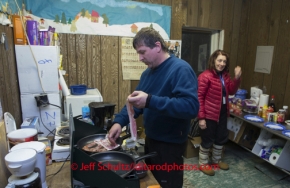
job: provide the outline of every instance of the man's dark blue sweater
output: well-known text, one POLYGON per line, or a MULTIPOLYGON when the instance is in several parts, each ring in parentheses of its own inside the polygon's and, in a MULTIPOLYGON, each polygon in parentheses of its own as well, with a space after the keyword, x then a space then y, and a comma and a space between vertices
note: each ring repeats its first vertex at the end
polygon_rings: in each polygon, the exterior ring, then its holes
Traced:
MULTIPOLYGON (((139 84, 136 89, 136 91, 142 91, 152 95, 150 102, 147 108, 140 109, 134 108, 136 118, 141 114, 143 114, 143 122, 146 136, 152 139, 172 143, 181 143, 186 142, 191 120, 197 116, 199 108, 199 104, 197 94, 197 77, 189 64, 181 59, 174 57, 176 56, 171 56, 166 60, 157 67, 158 68, 152 69, 148 68, 142 73, 139 84)), ((116 115, 114 122, 116 122, 123 126, 127 125, 129 122, 126 106, 124 106, 120 113, 116 115)))

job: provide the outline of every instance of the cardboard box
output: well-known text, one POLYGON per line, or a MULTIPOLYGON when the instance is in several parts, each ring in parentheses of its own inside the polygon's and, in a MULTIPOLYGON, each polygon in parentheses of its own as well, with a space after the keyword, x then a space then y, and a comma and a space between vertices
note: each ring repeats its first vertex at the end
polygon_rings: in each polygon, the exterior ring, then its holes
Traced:
POLYGON ((59 61, 59 56, 58 47, 52 46, 47 46, 31 45, 32 51, 28 45, 15 45, 18 78, 19 82, 20 94, 43 93, 54 93, 59 92, 58 67, 59 61), (36 60, 35 63, 34 56, 36 60))
POLYGON ((260 128, 250 124, 246 123, 245 129, 242 134, 239 140, 238 144, 251 150, 254 146, 260 134, 260 128))
POLYGON ((186 149, 183 156, 186 158, 188 158, 197 157, 199 153, 199 148, 201 141, 201 137, 194 137, 193 139, 189 138, 188 139, 186 145, 186 149))
POLYGON ((37 107, 37 105, 36 101, 34 97, 38 95, 37 94, 33 94, 21 95, 21 102, 22 114, 23 120, 28 117, 32 117, 37 116, 39 120, 39 127, 35 128, 44 133, 44 134, 40 135, 45 137, 48 136, 52 136, 52 134, 46 129, 48 129, 52 132, 57 127, 61 126, 61 109, 57 107, 56 106, 61 106, 59 93, 54 93, 56 94, 47 94, 48 98, 50 104, 54 104, 52 105, 48 105, 44 107, 37 107), (45 124, 46 128, 44 126, 45 124))
POLYGON ((229 131, 229 140, 230 140, 236 143, 239 143, 239 141, 246 127, 246 122, 243 121, 243 120, 236 118, 232 118, 230 117, 228 118, 227 127, 229 131))

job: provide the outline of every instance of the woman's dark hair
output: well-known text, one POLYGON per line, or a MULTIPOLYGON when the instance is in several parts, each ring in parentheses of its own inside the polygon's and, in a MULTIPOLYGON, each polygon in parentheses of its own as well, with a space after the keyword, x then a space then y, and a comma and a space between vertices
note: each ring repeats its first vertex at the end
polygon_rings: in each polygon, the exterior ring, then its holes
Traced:
POLYGON ((133 46, 135 50, 138 46, 144 45, 152 49, 153 48, 157 45, 155 44, 158 40, 160 42, 162 50, 166 52, 168 51, 167 45, 166 44, 164 40, 159 33, 159 32, 154 29, 150 27, 144 27, 146 28, 142 28, 135 36, 133 40, 133 46))
POLYGON ((211 70, 216 70, 215 67, 215 61, 219 55, 222 55, 226 57, 226 65, 224 69, 224 71, 229 72, 230 60, 228 53, 224 52, 226 51, 220 50, 215 50, 217 51, 213 52, 209 59, 208 64, 208 69, 211 70))

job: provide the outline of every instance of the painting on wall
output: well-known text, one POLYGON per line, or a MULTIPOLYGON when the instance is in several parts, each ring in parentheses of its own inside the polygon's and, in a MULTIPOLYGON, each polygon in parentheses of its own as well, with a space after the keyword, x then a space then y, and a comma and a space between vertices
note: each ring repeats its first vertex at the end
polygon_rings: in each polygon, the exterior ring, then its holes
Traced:
MULTIPOLYGON (((11 14, 22 14, 25 19, 30 19, 38 21, 39 25, 39 29, 47 29, 50 27, 55 28, 55 32, 60 33, 88 34, 97 35, 125 36, 130 37, 134 37, 139 30, 144 27, 152 27, 159 32, 164 39, 169 39, 170 34, 171 12, 171 7, 169 6, 125 0, 57 0, 59 1, 51 0, 40 1, 30 0, 1 0, 2 9, 11 14)), ((0 23, 1 21, 1 15, 4 19, 5 14, 0 14, 0 23)))

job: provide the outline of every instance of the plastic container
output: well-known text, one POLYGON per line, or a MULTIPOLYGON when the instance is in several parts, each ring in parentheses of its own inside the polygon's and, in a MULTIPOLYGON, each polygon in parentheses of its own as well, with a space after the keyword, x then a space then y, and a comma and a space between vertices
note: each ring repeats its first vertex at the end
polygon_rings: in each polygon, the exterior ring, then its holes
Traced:
POLYGON ((267 105, 264 105, 263 107, 262 118, 265 119, 267 118, 267 109, 268 109, 267 105))
POLYGON ((283 119, 287 120, 289 118, 288 115, 289 115, 288 112, 288 106, 283 106, 283 108, 285 111, 285 118, 283 119))
POLYGON ((247 91, 243 89, 238 89, 238 90, 235 95, 236 98, 239 98, 243 100, 247 98, 246 97, 247 91))
POLYGON ((285 119, 285 110, 283 109, 279 109, 277 116, 277 123, 284 123, 285 119))
POLYGON ((85 95, 87 92, 87 86, 85 85, 72 85, 71 87, 70 85, 71 94, 74 95, 85 95))
POLYGON ((82 117, 83 119, 88 118, 90 118, 90 108, 88 106, 84 106, 83 108, 82 106, 82 117))

